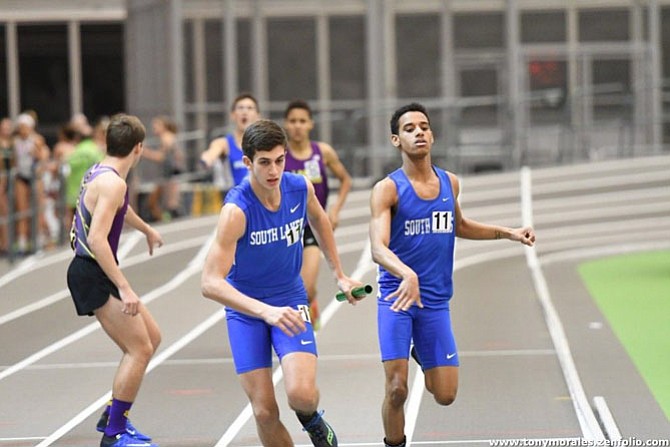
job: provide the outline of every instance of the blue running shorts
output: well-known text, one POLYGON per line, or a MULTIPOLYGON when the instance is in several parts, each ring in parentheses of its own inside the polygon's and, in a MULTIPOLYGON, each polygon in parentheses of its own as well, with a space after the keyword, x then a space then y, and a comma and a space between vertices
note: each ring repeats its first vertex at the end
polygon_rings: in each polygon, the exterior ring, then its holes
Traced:
POLYGON ((272 364, 272 347, 280 360, 286 355, 295 352, 306 352, 317 356, 316 342, 312 325, 309 319, 309 309, 306 303, 292 306, 302 312, 308 330, 292 337, 285 334, 278 328, 270 325, 260 319, 229 310, 226 315, 229 340, 237 375, 261 368, 270 368, 272 364))
POLYGON ((419 308, 418 306, 413 306, 407 311, 401 311, 395 312, 391 309, 392 301, 384 302, 378 301, 378 337, 381 351, 382 361, 401 359, 408 359, 411 342, 413 342, 423 370, 444 366, 459 366, 459 360, 448 308, 440 309, 419 308))

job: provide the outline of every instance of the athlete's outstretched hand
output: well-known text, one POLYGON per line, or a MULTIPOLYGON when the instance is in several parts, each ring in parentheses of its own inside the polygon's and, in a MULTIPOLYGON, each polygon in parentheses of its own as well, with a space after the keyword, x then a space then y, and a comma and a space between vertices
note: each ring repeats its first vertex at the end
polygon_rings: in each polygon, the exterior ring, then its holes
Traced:
POLYGON ((407 311, 415 302, 418 307, 423 308, 421 300, 418 277, 413 271, 412 274, 403 278, 397 290, 386 296, 385 300, 387 301, 395 298, 394 302, 391 306, 391 310, 396 311, 407 311))
POLYGON ((297 310, 287 306, 282 307, 268 306, 268 308, 263 315, 263 320, 267 323, 278 328, 287 335, 292 337, 306 331, 306 326, 301 313, 297 310))

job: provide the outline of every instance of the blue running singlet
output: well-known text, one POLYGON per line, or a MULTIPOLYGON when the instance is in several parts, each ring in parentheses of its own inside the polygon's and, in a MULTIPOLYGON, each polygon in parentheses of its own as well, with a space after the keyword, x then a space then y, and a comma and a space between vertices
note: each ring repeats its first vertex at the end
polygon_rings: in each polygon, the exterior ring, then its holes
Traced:
POLYGON ((237 144, 233 134, 227 134, 226 137, 229 149, 228 156, 229 162, 231 167, 234 185, 238 185, 247 177, 249 172, 247 167, 244 163, 242 158, 244 154, 241 148, 237 144))
MULTIPOLYGON (((391 221, 391 230, 389 248, 395 254, 418 275, 422 302, 425 308, 448 308, 450 299, 453 294, 453 285, 452 281, 455 234, 454 220, 455 214, 455 200, 448 175, 444 170, 434 167, 434 172, 438 175, 440 182, 440 193, 433 199, 423 199, 417 195, 403 170, 399 169, 388 175, 396 185, 398 198, 397 207, 391 221)), ((401 281, 379 265, 379 281, 380 300, 397 289, 401 281)))

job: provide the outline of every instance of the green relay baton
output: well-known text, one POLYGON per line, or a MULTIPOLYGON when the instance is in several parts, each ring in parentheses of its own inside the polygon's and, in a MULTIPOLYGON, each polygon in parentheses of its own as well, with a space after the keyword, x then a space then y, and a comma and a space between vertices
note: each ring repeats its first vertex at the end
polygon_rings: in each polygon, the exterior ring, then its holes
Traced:
MULTIPOLYGON (((354 298, 361 299, 373 291, 373 287, 371 285, 367 284, 363 286, 357 287, 352 289, 351 293, 354 298)), ((346 296, 344 292, 340 291, 335 295, 336 301, 346 301, 346 296)))

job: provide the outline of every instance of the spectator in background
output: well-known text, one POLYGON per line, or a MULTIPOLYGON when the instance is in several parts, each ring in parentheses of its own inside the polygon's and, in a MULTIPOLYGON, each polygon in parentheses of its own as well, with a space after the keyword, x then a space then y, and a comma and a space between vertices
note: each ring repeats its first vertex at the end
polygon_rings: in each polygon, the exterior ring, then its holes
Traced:
POLYGON ((233 132, 227 134, 219 137, 212 140, 207 150, 201 154, 200 161, 200 165, 205 168, 212 168, 216 162, 227 158, 230 166, 233 182, 233 186, 237 185, 248 176, 248 169, 242 160, 243 154, 241 147, 242 137, 247 127, 258 120, 260 116, 258 102, 255 97, 248 93, 242 93, 234 99, 231 107, 230 118, 231 122, 235 125, 233 132))
POLYGON ((10 118, 5 117, 0 120, 0 254, 5 254, 8 250, 8 224, 2 220, 8 218, 8 191, 10 171, 13 166, 13 124, 10 118))
POLYGON ((101 119, 94 133, 85 116, 81 114, 75 114, 71 119, 70 124, 77 132, 79 141, 75 146, 73 151, 65 157, 65 162, 63 168, 66 186, 66 203, 65 222, 69 225, 71 223, 79 194, 80 186, 83 176, 89 168, 103 159, 105 152, 104 146, 107 118, 101 119))
MULTIPOLYGON (((41 233, 41 238, 45 237, 47 229, 42 210, 44 202, 43 185, 41 177, 44 162, 49 158, 49 149, 45 142, 44 138, 35 131, 36 122, 31 114, 23 113, 16 118, 16 133, 14 141, 14 157, 16 170, 15 187, 15 210, 20 216, 17 221, 17 253, 24 254, 30 250, 29 241, 31 234, 31 218, 38 219, 38 229, 41 233), (37 205, 37 215, 30 215, 33 197, 37 205)), ((38 245, 42 242, 38 240, 38 245)))
POLYGON ((79 135, 75 127, 70 123, 66 123, 59 128, 58 135, 58 140, 52 150, 52 156, 47 168, 47 172, 49 179, 45 179, 46 193, 47 209, 53 208, 54 216, 60 217, 60 220, 56 219, 56 227, 52 222, 50 226, 52 237, 56 238, 61 225, 68 229, 71 222, 71 216, 66 211, 66 215, 62 215, 62 209, 58 206, 63 178, 67 172, 65 168, 67 158, 74 152, 76 145, 79 141, 79 135))
POLYGON ((142 156, 161 165, 161 177, 155 188, 148 196, 148 205, 153 221, 159 221, 163 219, 162 203, 164 199, 170 218, 180 217, 183 213, 181 207, 179 176, 186 171, 186 153, 177 140, 177 125, 172 119, 166 116, 157 116, 152 121, 153 133, 159 138, 159 146, 155 150, 146 146, 142 156))

